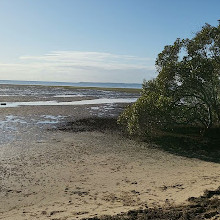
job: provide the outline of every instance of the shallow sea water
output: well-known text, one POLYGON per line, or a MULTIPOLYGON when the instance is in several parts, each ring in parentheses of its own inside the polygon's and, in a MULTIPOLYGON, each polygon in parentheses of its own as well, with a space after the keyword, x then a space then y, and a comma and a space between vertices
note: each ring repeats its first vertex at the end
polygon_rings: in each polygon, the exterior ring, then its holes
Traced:
POLYGON ((83 100, 77 101, 64 102, 52 101, 44 101, 26 102, 5 102, 0 105, 0 108, 18 107, 21 106, 52 106, 59 105, 57 106, 74 105, 90 105, 105 104, 124 103, 131 103, 136 101, 138 99, 136 98, 119 98, 115 99, 111 98, 102 98, 98 99, 83 100))

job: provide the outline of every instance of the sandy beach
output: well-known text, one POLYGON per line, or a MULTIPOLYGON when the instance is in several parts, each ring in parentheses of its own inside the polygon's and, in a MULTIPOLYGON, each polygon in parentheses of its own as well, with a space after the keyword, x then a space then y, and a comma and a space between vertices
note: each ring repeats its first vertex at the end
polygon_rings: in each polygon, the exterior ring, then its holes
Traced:
MULTIPOLYGON (((133 140, 125 136, 116 130, 80 130, 76 132, 69 130, 60 130, 55 128, 64 126, 67 122, 79 119, 97 116, 102 110, 106 109, 105 105, 91 106, 53 106, 27 106, 16 108, 0 109, 2 120, 11 115, 24 120, 37 119, 31 123, 35 124, 42 115, 65 116, 59 123, 35 127, 30 124, 23 128, 20 121, 20 130, 11 131, 13 140, 1 143, 0 162, 1 180, 0 191, 0 219, 9 220, 40 219, 69 220, 86 218, 105 215, 113 215, 137 208, 165 206, 186 204, 189 197, 199 197, 206 189, 213 190, 219 187, 220 177, 220 163, 207 162, 197 159, 178 156, 169 153, 162 150, 155 145, 133 140)), ((122 110, 125 104, 119 104, 106 110, 102 117, 109 116, 114 117, 122 110)))

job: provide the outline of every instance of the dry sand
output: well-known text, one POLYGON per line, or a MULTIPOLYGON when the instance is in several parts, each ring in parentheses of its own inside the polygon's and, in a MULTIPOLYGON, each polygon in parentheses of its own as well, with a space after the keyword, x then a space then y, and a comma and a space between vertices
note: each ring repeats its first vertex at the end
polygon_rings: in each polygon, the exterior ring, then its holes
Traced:
POLYGON ((202 161, 197 159, 191 159, 173 155, 158 149, 145 143, 140 143, 130 140, 115 132, 99 132, 95 131, 72 133, 74 132, 47 131, 47 141, 34 141, 24 148, 22 144, 18 141, 11 145, 6 144, 1 146, 0 168, 1 172, 0 211, 0 219, 29 219, 58 219, 62 220, 78 219, 106 214, 115 214, 139 207, 178 204, 185 203, 188 197, 201 195, 205 189, 215 189, 219 186, 220 178, 220 164, 202 161))

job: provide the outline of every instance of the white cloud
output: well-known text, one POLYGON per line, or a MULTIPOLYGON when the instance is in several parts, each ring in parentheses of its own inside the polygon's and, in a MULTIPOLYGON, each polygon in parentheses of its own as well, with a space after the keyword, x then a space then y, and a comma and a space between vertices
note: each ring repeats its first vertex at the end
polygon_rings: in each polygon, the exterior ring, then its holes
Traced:
POLYGON ((68 51, 54 51, 41 56, 21 56, 16 63, 0 63, 0 73, 1 79, 24 80, 58 81, 62 81, 77 82, 81 81, 106 82, 142 82, 144 78, 149 79, 155 76, 155 68, 153 59, 133 56, 112 54, 108 53, 92 52, 68 51))

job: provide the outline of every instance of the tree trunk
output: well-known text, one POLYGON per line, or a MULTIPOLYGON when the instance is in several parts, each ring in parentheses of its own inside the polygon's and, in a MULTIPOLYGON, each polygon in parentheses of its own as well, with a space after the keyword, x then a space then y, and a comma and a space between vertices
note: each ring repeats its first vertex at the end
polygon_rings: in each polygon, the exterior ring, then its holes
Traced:
POLYGON ((207 129, 211 128, 213 124, 213 120, 211 107, 209 105, 208 107, 208 122, 207 129))

